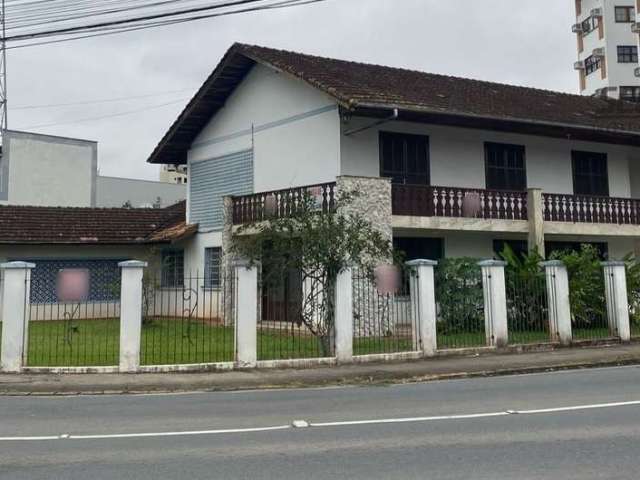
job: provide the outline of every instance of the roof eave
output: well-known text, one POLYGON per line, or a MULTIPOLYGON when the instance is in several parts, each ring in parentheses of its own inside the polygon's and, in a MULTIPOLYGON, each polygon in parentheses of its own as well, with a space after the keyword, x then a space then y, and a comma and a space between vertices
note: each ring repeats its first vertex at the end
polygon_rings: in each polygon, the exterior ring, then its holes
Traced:
POLYGON ((599 127, 529 119, 501 117, 454 112, 446 112, 403 105, 387 105, 364 103, 357 103, 353 108, 349 109, 352 114, 379 118, 388 116, 389 112, 398 109, 400 120, 404 120, 489 130, 494 130, 560 138, 571 138, 577 140, 640 146, 640 132, 616 129, 610 129, 599 127))

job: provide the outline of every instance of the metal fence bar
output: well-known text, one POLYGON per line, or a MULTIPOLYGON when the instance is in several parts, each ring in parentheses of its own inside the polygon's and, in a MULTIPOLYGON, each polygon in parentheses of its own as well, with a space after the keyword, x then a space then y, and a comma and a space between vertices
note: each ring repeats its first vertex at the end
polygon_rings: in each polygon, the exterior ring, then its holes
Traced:
POLYGON ((410 296, 409 270, 401 271, 401 277, 397 290, 392 293, 382 293, 378 291, 373 273, 360 268, 353 270, 353 318, 354 322, 353 335, 353 355, 385 354, 420 351, 418 320, 413 313, 417 310, 411 305, 418 300, 410 296))
POLYGON ((607 313, 605 297, 605 291, 604 272, 600 268, 598 273, 576 272, 570 274, 570 284, 574 289, 578 289, 578 283, 575 275, 581 275, 585 276, 584 281, 588 287, 588 292, 586 295, 576 291, 569 292, 572 298, 571 303, 573 322, 573 340, 599 340, 611 338, 616 335, 610 328, 607 313))
POLYGON ((548 342, 550 338, 549 333, 549 307, 548 303, 545 277, 542 271, 528 272, 518 272, 508 267, 505 272, 507 296, 507 312, 509 335, 509 344, 522 344, 548 342))
POLYGON ((143 317, 141 347, 141 365, 190 364, 232 362, 235 356, 235 336, 233 318, 226 318, 226 302, 232 302, 234 279, 233 273, 223 276, 226 280, 219 286, 210 286, 204 276, 197 272, 193 275, 186 273, 183 280, 171 285, 162 282, 162 278, 154 274, 149 274, 143 281, 143 317))
POLYGON ((476 259, 444 259, 435 269, 435 280, 437 311, 437 322, 436 326, 438 349, 444 349, 469 348, 487 346, 485 327, 483 289, 481 271, 476 259))

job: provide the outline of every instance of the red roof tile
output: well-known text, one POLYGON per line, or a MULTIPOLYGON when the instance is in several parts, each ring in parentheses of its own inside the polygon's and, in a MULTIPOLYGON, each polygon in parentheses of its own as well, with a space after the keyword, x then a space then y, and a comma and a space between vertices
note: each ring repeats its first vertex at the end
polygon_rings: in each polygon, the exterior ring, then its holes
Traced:
POLYGON ((187 226, 185 219, 185 201, 166 208, 159 209, 87 208, 12 206, 0 206, 0 244, 143 244, 168 242, 182 238, 193 232, 193 226, 187 226))

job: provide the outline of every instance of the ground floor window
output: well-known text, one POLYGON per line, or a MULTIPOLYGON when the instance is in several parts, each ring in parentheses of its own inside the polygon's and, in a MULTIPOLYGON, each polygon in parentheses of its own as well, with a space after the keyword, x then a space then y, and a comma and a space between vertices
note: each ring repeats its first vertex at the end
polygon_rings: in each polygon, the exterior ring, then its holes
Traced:
POLYGON ((120 269, 118 265, 124 259, 30 259, 29 261, 36 265, 31 274, 31 284, 30 299, 31 303, 54 303, 58 302, 57 293, 57 281, 60 270, 69 269, 85 269, 89 271, 89 293, 87 301, 112 301, 120 298, 120 269))
POLYGON ((162 251, 161 283, 162 288, 175 288, 184 286, 184 251, 179 250, 162 251))
POLYGON ((211 248, 205 248, 205 273, 204 284, 205 288, 219 288, 221 283, 220 279, 221 247, 213 247, 211 248))
POLYGON ((394 249, 402 254, 405 261, 420 259, 438 260, 444 258, 444 241, 440 238, 399 237, 395 237, 393 241, 394 249))

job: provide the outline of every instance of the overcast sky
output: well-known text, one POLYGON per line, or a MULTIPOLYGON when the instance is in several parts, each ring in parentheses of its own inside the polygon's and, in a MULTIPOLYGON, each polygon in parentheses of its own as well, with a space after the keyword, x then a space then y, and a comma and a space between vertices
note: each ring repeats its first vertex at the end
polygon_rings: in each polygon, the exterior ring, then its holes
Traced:
POLYGON ((158 167, 145 164, 147 157, 188 100, 212 70, 230 45, 237 41, 355 60, 575 93, 577 89, 577 77, 572 67, 576 54, 576 39, 569 29, 575 18, 572 0, 330 0, 322 4, 204 21, 112 36, 10 51, 8 60, 9 128, 99 141, 99 168, 102 175, 157 179, 158 167), (141 99, 59 108, 25 109, 21 107, 157 94, 141 99), (68 123, 80 119, 140 110, 152 107, 147 111, 96 121, 68 123))

